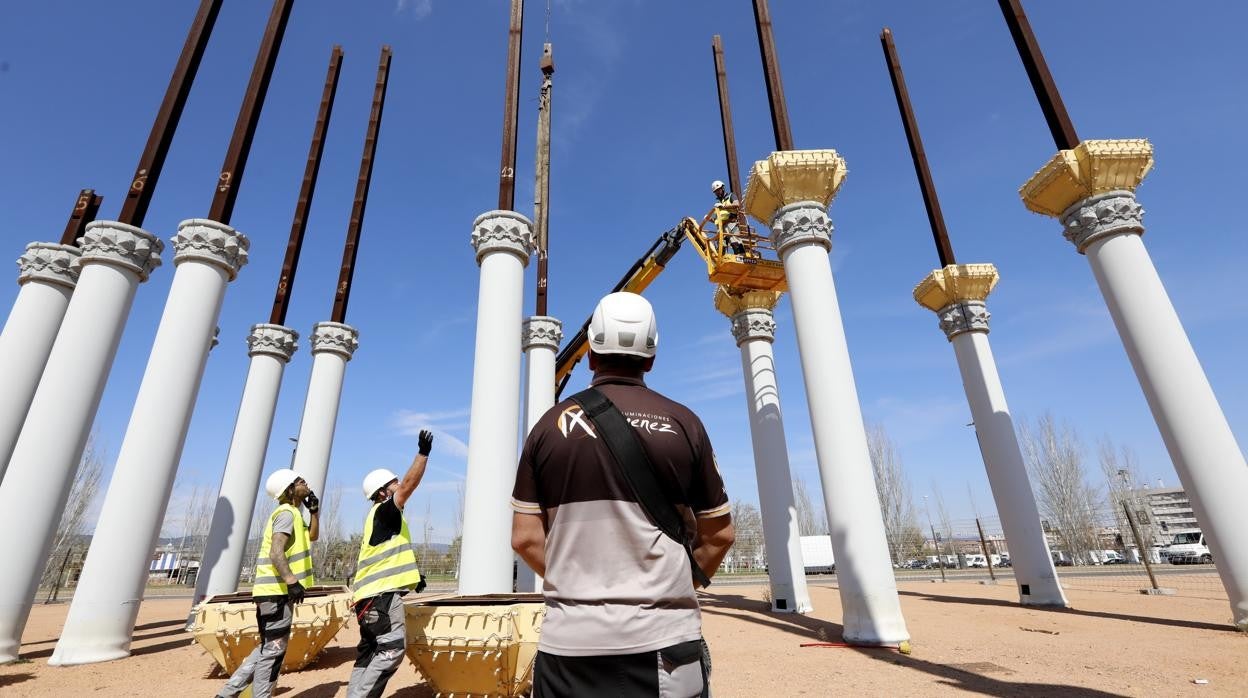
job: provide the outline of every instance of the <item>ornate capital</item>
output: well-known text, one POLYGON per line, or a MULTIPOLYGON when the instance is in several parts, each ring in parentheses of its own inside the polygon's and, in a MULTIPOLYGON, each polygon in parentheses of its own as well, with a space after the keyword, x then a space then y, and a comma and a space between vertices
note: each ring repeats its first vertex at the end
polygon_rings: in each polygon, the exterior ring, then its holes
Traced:
POLYGON ((558 351, 563 336, 561 323, 558 319, 548 316, 531 316, 524 320, 522 326, 522 350, 526 352, 532 348, 543 347, 558 351))
POLYGON ((330 352, 338 354, 349 361, 352 357, 359 344, 358 340, 359 334, 355 328, 345 324, 333 322, 321 322, 314 325, 311 341, 313 355, 323 352, 330 352))
POLYGON ((24 252, 16 261, 19 268, 18 284, 22 285, 31 281, 39 281, 64 286, 73 290, 77 282, 79 270, 75 263, 81 253, 76 247, 52 243, 32 242, 27 245, 24 252))
POLYGON ((988 332, 990 315, 983 301, 972 300, 952 304, 938 311, 939 325, 950 342, 956 336, 965 332, 988 332))
POLYGON ((220 267, 226 271, 231 282, 235 279, 239 270, 248 262, 249 241, 247 237, 230 226, 207 219, 189 219, 181 222, 172 240, 175 251, 174 261, 175 265, 190 261, 202 262, 220 267))
POLYGON ((845 161, 834 149, 818 150, 780 151, 771 153, 766 160, 756 161, 749 176, 742 208, 750 215, 764 223, 770 223, 778 208, 799 202, 814 201, 826 210, 842 184, 847 173, 845 161))
POLYGON ((252 326, 250 333, 246 338, 249 356, 264 355, 272 356, 284 362, 289 362, 297 348, 298 333, 293 329, 276 324, 261 323, 252 326))
POLYGON ((962 264, 949 266, 935 270, 922 280, 914 289, 913 296, 920 305, 939 313, 945 308, 953 303, 973 301, 984 301, 998 282, 1000 276, 993 264, 962 264))
POLYGON ((748 309, 754 309, 773 310, 783 294, 782 292, 735 288, 720 283, 716 288, 714 295, 714 304, 717 310, 729 318, 738 313, 748 309))
POLYGON ((1089 245, 1096 240, 1119 234, 1143 234, 1142 218, 1144 211, 1131 191, 1122 190, 1110 192, 1082 200, 1063 213, 1061 219, 1064 229, 1064 236, 1075 245, 1078 252, 1083 254, 1089 245))
POLYGON ((531 220, 520 214, 512 211, 494 210, 482 214, 475 219, 470 239, 476 253, 476 260, 479 265, 485 256, 494 252, 506 252, 516 255, 526 267, 530 256, 536 250, 531 220))
POLYGON ((774 245, 778 255, 783 259, 786 251, 793 247, 806 244, 817 244, 830 251, 833 228, 824 205, 812 200, 799 202, 787 205, 776 211, 770 223, 774 245))
POLYGON ((760 339, 769 342, 774 342, 776 326, 772 310, 759 307, 754 307, 742 310, 731 316, 731 332, 738 346, 750 340, 760 339))
POLYGON ((161 265, 160 253, 164 250, 164 243, 154 235, 140 228, 114 221, 94 221, 89 223, 83 236, 79 239, 81 254, 78 260, 79 267, 95 263, 113 265, 136 273, 140 282, 147 281, 152 270, 161 265))
POLYGON ((1153 148, 1145 139, 1123 139, 1119 140, 1095 140, 1083 141, 1073 149, 1061 151, 1025 183, 1019 192, 1026 207, 1033 212, 1058 217, 1083 199, 1105 193, 1121 190, 1133 192, 1153 166, 1153 148))

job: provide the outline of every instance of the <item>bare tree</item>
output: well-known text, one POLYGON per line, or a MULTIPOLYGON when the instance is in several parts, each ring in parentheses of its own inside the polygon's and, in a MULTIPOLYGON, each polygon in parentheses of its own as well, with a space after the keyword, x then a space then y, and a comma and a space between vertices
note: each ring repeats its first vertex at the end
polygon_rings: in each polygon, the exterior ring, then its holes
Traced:
POLYGON ((343 549, 343 529, 341 519, 341 503, 344 486, 340 483, 336 483, 322 496, 320 508, 319 539, 315 544, 313 554, 314 576, 318 579, 328 580, 345 579, 348 567, 352 567, 354 554, 343 549))
POLYGON ((213 497, 214 488, 204 487, 197 485, 193 488, 189 503, 184 513, 182 538, 177 559, 178 568, 177 576, 181 581, 189 571, 191 561, 198 562, 202 560, 202 554, 205 547, 215 505, 213 497))
MULTIPOLYGON (((1146 547, 1157 544, 1155 525, 1149 513, 1147 497, 1142 494, 1139 483, 1143 482, 1134 452, 1126 446, 1117 449, 1107 437, 1101 440, 1098 450, 1100 467, 1107 481, 1107 495, 1124 547, 1134 547, 1134 542, 1123 506, 1131 508, 1142 542, 1146 547)), ((1147 554, 1148 550, 1142 550, 1138 552, 1142 556, 1147 554)))
POLYGON ((952 523, 940 490, 933 481, 933 491, 936 502, 938 519, 940 524, 938 534, 943 541, 934 541, 938 551, 936 555, 941 556, 942 564, 949 564, 944 555, 956 555, 952 523))
POLYGON ((1023 453, 1040 508, 1059 544, 1074 561, 1087 562, 1087 552, 1098 548, 1096 503, 1099 499, 1099 489, 1089 484, 1083 458, 1083 447, 1077 435, 1069 425, 1058 425, 1050 414, 1045 413, 1033 425, 1025 420, 1019 422, 1023 453))
POLYGON ((904 543, 918 527, 917 516, 909 484, 905 477, 895 444, 881 425, 871 425, 868 429, 868 446, 890 554, 896 564, 902 564, 910 552, 904 543))
POLYGON ((41 581, 44 586, 55 581, 75 547, 81 547, 79 538, 86 533, 87 515, 98 496, 104 468, 105 454, 99 443, 98 434, 93 432, 88 438, 81 461, 74 477, 63 513, 56 530, 52 546, 41 581))
POLYGON ((731 505, 731 520, 736 533, 736 538, 729 555, 733 567, 742 568, 753 568, 765 564, 765 548, 761 516, 757 507, 749 503, 738 500, 731 505))
POLYGON ((262 496, 258 500, 254 510, 249 530, 247 546, 244 555, 243 567, 240 576, 240 581, 254 579, 255 573, 255 565, 262 542, 265 527, 277 505, 276 501, 267 496, 262 496))
POLYGON ((822 506, 816 507, 812 504, 804 479, 799 476, 792 481, 794 500, 799 531, 801 536, 820 535, 825 535, 829 532, 825 512, 822 506))

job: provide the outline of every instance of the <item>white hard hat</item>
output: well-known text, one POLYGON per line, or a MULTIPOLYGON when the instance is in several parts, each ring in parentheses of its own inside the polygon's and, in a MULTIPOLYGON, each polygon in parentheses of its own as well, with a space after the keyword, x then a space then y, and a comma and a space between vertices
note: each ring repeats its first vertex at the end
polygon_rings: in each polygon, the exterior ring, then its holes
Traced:
POLYGON ((637 293, 618 292, 604 296, 595 309, 589 327, 590 350, 597 354, 620 354, 650 358, 655 356, 658 340, 657 323, 651 304, 637 293))
POLYGON ((392 481, 398 479, 397 475, 385 468, 373 470, 366 475, 363 481, 362 488, 366 499, 371 499, 377 491, 392 481))
POLYGON ((274 499, 279 499, 289 486, 302 476, 292 469, 284 468, 274 472, 266 479, 265 486, 265 490, 268 495, 274 499))
POLYGON ((712 193, 720 189, 725 187, 724 182, 718 180, 712 182, 711 187, 712 193))

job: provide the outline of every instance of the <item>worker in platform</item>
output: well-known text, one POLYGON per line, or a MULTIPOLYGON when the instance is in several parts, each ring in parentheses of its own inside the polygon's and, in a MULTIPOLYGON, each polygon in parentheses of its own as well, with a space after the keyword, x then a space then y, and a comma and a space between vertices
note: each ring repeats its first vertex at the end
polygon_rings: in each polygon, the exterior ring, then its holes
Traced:
POLYGON ((709 656, 705 653, 696 588, 709 582, 734 539, 729 503, 705 427, 689 409, 648 388, 643 377, 654 365, 659 333, 650 303, 633 293, 613 293, 600 300, 589 325, 591 388, 559 403, 538 420, 523 446, 513 492, 512 548, 544 579, 545 613, 534 671, 534 698, 610 695, 614 697, 709 696, 709 656), (633 487, 642 471, 627 464, 647 466, 651 487, 633 487), (666 505, 670 528, 648 515, 666 505), (617 451, 620 435, 633 444, 632 450, 617 451))
POLYGON ((425 585, 419 572, 408 526, 403 514, 403 507, 420 483, 425 473, 433 440, 431 432, 422 429, 418 436, 418 453, 401 479, 388 469, 377 469, 367 474, 362 485, 364 496, 374 503, 366 518, 353 583, 353 602, 361 635, 357 657, 348 687, 347 698, 376 698, 381 696, 389 679, 397 670, 404 655, 406 638, 403 598, 410 590, 421 591, 425 585))
POLYGON ((294 606, 303 601, 306 588, 314 585, 310 544, 319 538, 319 501, 302 476, 290 469, 278 469, 266 479, 265 490, 280 503, 267 520, 256 564, 252 595, 255 602, 260 642, 234 673, 219 693, 219 697, 237 696, 251 684, 254 698, 268 698, 272 695, 286 652, 291 630, 294 606), (305 525, 300 506, 308 508, 310 522, 305 525))
POLYGON ((739 234, 739 209, 740 205, 733 193, 727 190, 724 182, 717 180, 712 183, 712 191, 716 199, 715 210, 715 224, 720 237, 725 240, 732 252, 739 255, 746 253, 746 247, 739 234))

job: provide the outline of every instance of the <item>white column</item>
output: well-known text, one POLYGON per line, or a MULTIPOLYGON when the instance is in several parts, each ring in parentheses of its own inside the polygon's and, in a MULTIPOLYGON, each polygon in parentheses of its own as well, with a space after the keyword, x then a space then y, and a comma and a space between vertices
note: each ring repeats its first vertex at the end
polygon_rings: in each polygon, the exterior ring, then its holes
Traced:
POLYGON ((480 269, 480 278, 470 418, 464 517, 458 592, 462 594, 507 593, 512 591, 511 509, 509 505, 517 461, 516 437, 519 421, 521 354, 516 349, 521 330, 524 271, 534 247, 531 222, 519 213, 497 210, 484 213, 474 221, 471 239, 480 269))
POLYGON ((236 591, 245 551, 284 370, 297 348, 298 333, 293 329, 273 324, 256 324, 246 339, 249 349, 250 363, 203 558, 199 571, 193 605, 212 595, 231 593, 236 591))
POLYGON ((19 269, 18 283, 21 288, 0 337, 0 364, 4 369, 0 382, 0 477, 1 481, 42 374, 78 277, 77 260, 80 252, 76 247, 51 243, 34 242, 29 244, 17 262, 19 269))
POLYGON ((824 204, 814 201, 801 201, 781 207, 773 214, 770 224, 775 244, 785 268, 802 366, 813 434, 834 553, 843 609, 843 637, 847 642, 863 644, 899 643, 910 638, 901 611, 857 393, 828 256, 832 229, 824 204))
POLYGON ((801 550, 801 534, 798 523, 774 362, 773 345, 776 327, 772 310, 767 307, 748 307, 731 315, 731 331, 740 349, 750 423, 757 483, 771 590, 771 605, 774 612, 808 613, 813 610, 807 586, 801 550))
POLYGON ((16 659, 21 636, 70 487, 79 464, 138 284, 159 264, 163 242, 143 229, 111 221, 96 221, 89 224, 81 242, 80 272, 77 290, 70 301, 0 489, 0 530, 10 533, 0 537, 0 559, 5 568, 0 591, 0 663, 16 659))
POLYGON ((359 345, 359 331, 352 326, 335 322, 321 322, 314 325, 311 340, 313 363, 295 454, 293 469, 301 475, 318 496, 323 496, 331 454, 346 366, 359 345))
MULTIPOLYGON (((531 316, 523 321, 521 333, 521 347, 527 358, 525 414, 525 434, 530 433, 536 423, 556 402, 556 388, 555 381, 556 355, 562 340, 562 325, 558 319, 548 316, 531 316)), ((518 570, 516 588, 518 592, 543 592, 543 580, 522 560, 517 557, 518 570)))
POLYGON ((127 656, 148 573, 148 564, 156 545, 220 313, 226 287, 247 262, 248 238, 229 226, 206 219, 191 219, 181 222, 172 240, 176 269, 168 297, 77 588, 57 644, 49 663, 62 666, 99 662, 127 656))
POLYGON ((1173 463, 1205 534, 1232 608, 1234 623, 1248 627, 1248 547, 1241 538, 1248 529, 1248 507, 1244 507, 1248 486, 1248 465, 1141 239, 1143 210, 1131 191, 1121 190, 1084 198, 1061 214, 1066 236, 1087 257, 1173 463))

